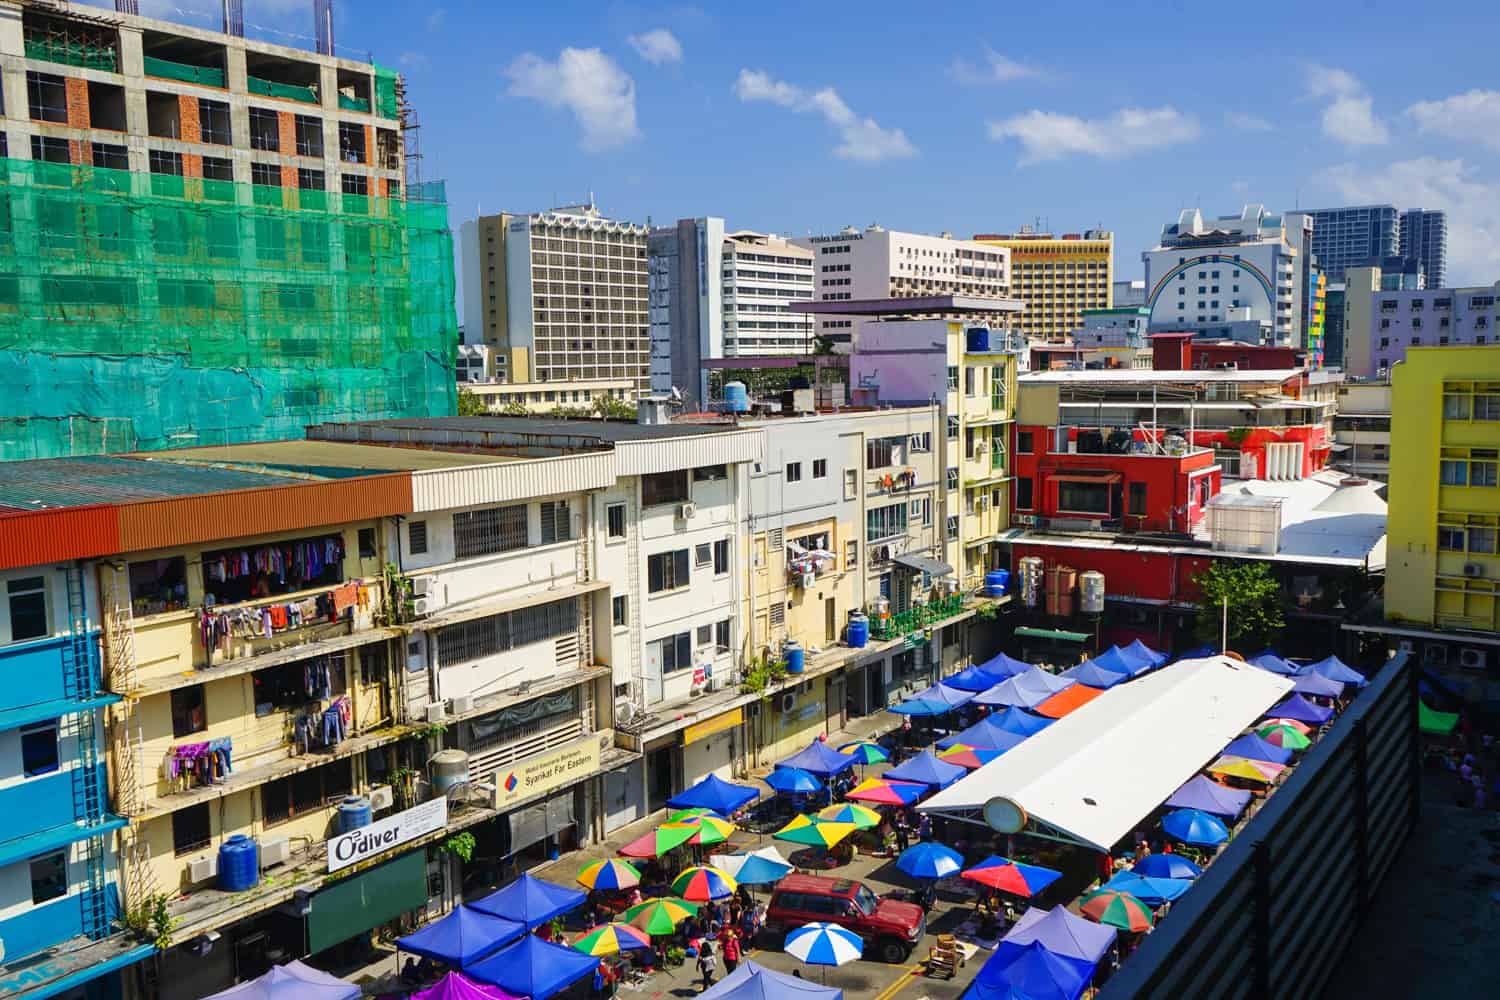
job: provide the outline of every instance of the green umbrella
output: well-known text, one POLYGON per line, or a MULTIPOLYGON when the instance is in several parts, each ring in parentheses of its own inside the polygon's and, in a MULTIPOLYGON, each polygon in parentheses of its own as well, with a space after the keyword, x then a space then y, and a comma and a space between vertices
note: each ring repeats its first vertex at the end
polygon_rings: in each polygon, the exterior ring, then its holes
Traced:
POLYGON ((1257 731, 1257 735, 1268 742, 1287 750, 1297 751, 1306 749, 1312 744, 1306 735, 1294 727, 1281 723, 1266 725, 1257 731))
POLYGON ((625 922, 651 935, 669 935, 675 932, 677 924, 687 917, 697 914, 700 905, 678 898, 667 897, 647 901, 628 908, 622 915, 625 922))
POLYGON ((662 825, 620 849, 619 853, 627 857, 638 858, 660 857, 681 846, 700 833, 700 827, 696 825, 670 823, 662 825))

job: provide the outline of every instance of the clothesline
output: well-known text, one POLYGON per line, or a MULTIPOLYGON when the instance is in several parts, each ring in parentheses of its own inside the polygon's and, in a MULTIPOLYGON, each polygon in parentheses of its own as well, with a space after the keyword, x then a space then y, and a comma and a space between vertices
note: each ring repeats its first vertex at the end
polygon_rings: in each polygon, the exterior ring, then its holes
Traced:
POLYGON ((222 654, 222 659, 232 658, 234 650, 230 639, 273 638, 276 634, 315 624, 329 624, 352 619, 354 609, 365 610, 370 607, 370 588, 357 581, 349 581, 324 593, 294 601, 218 610, 208 603, 201 609, 199 617, 200 640, 211 666, 216 652, 222 654))

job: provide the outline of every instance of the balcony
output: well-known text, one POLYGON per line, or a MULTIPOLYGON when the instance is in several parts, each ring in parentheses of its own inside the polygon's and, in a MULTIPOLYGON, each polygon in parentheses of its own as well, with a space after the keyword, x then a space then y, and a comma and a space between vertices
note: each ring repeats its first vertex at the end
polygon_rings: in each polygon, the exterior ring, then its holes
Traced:
POLYGON ((887 641, 910 635, 928 627, 940 624, 945 620, 961 614, 966 610, 964 595, 956 594, 933 600, 924 605, 894 614, 883 620, 877 617, 871 619, 871 636, 878 641, 887 641))

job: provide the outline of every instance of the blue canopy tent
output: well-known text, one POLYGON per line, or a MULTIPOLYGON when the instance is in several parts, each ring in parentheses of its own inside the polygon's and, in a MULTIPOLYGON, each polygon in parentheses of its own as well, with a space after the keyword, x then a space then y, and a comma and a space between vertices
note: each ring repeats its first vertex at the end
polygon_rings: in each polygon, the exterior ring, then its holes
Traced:
POLYGON ((1127 893, 1135 896, 1150 907, 1175 900, 1185 893, 1193 884, 1192 880, 1169 878, 1155 878, 1141 875, 1132 871, 1120 871, 1104 884, 1103 889, 1127 893))
POLYGON ((1050 950, 1038 939, 1026 944, 1002 943, 985 963, 970 986, 962 995, 962 1000, 1076 1000, 1082 995, 1094 974, 1096 963, 1060 955, 1050 950))
POLYGON ((819 740, 813 740, 809 746, 788 758, 778 763, 777 767, 797 767, 824 779, 842 773, 856 765, 856 760, 853 755, 843 754, 819 740))
POLYGON ((1196 659, 1209 657, 1215 655, 1217 651, 1212 646, 1204 644, 1179 654, 1176 659, 1196 659))
POLYGON ((575 909, 586 901, 586 893, 545 881, 528 874, 522 874, 517 880, 469 905, 474 910, 523 924, 528 931, 533 930, 557 916, 575 909))
POLYGON ((1129 675, 1107 669, 1094 660, 1089 660, 1063 671, 1059 676, 1071 679, 1081 684, 1098 689, 1107 689, 1129 679, 1129 675))
POLYGON ((1333 709, 1315 705, 1299 694, 1293 693, 1266 713, 1266 718, 1285 718, 1320 726, 1328 721, 1333 716, 1333 709))
POLYGON ((683 792, 667 800, 667 806, 678 809, 706 808, 726 817, 759 797, 759 791, 752 787, 731 783, 712 773, 683 792))
POLYGON ((1160 666, 1166 664, 1169 658, 1167 654, 1153 649, 1145 644, 1139 639, 1135 639, 1128 646, 1115 646, 1126 658, 1136 660, 1149 660, 1152 666, 1160 666))
POLYGON ((916 693, 913 697, 918 700, 935 701, 948 705, 950 709, 956 709, 971 701, 975 696, 975 692, 950 686, 945 680, 916 693))
POLYGON ((396 941, 398 949, 458 967, 477 960, 525 934, 527 929, 523 923, 481 911, 466 904, 459 904, 449 914, 396 941))
POLYGON ((811 794, 822 790, 823 784, 818 778, 801 768, 778 765, 763 780, 776 792, 790 794, 811 794))
POLYGON ((1299 667, 1281 658, 1268 648, 1247 661, 1252 665, 1267 671, 1285 676, 1294 676, 1300 671, 1299 667))
POLYGON ((1031 713, 1017 707, 1012 706, 985 716, 986 721, 1007 731, 1026 736, 1034 735, 1052 724, 1055 720, 1031 713))
POLYGON ((1342 682, 1305 669, 1294 676, 1294 692, 1307 695, 1336 698, 1342 695, 1344 686, 1342 682))
POLYGON ((463 970, 470 979, 499 987, 512 994, 534 1000, 545 1000, 595 971, 600 960, 568 947, 544 941, 532 934, 525 934, 520 941, 463 970))
POLYGON ((1228 788, 1201 774, 1183 784, 1164 804, 1169 807, 1193 809, 1232 819, 1237 818, 1247 806, 1252 796, 1251 791, 1228 788))
POLYGON ((1071 679, 1058 677, 1040 668, 1032 668, 1023 674, 1017 675, 973 698, 976 704, 1015 706, 1026 708, 1034 708, 1049 697, 1071 686, 1076 682, 1071 679))
POLYGON ((698 1000, 843 1000, 843 991, 839 988, 823 986, 794 976, 776 972, 745 959, 733 972, 698 996, 698 1000))
POLYGON ((927 749, 909 759, 898 766, 886 771, 881 777, 890 780, 919 783, 938 788, 945 787, 967 774, 968 770, 960 765, 944 761, 938 758, 931 749, 927 749))
POLYGON ((957 674, 944 679, 942 683, 955 689, 977 693, 987 689, 1007 679, 1012 674, 1002 671, 990 671, 981 666, 971 666, 957 674))
POLYGON ((1256 760, 1285 765, 1291 760, 1293 752, 1289 749, 1283 748, 1270 743, 1254 733, 1249 733, 1239 737, 1228 745, 1223 752, 1224 754, 1244 757, 1256 760))
POLYGON ((1020 946, 1038 942, 1054 954, 1091 963, 1101 961, 1115 941, 1117 933, 1113 927, 1099 924, 1073 913, 1061 905, 1046 911, 1033 907, 1026 910, 1002 940, 1002 945, 1007 943, 1020 946))
POLYGON ((901 702, 888 708, 890 712, 917 717, 926 717, 942 715, 952 711, 952 707, 941 701, 913 698, 901 702))
POLYGON ((940 749, 947 749, 955 745, 962 745, 984 749, 1009 750, 1023 742, 1028 736, 1010 731, 991 721, 994 717, 990 716, 959 732, 939 740, 936 745, 940 749))
POLYGON ((1364 675, 1343 663, 1338 657, 1331 655, 1322 660, 1307 666, 1306 671, 1346 684, 1353 684, 1359 687, 1365 686, 1367 681, 1364 675))
POLYGON ((1000 675, 1002 680, 1023 673, 1031 669, 1033 665, 1016 659, 1002 652, 979 665, 979 669, 988 673, 1000 675))
POLYGON ((1106 670, 1132 677, 1136 676, 1151 669, 1156 664, 1125 656, 1118 647, 1111 647, 1093 657, 1087 662, 1091 662, 1106 670))

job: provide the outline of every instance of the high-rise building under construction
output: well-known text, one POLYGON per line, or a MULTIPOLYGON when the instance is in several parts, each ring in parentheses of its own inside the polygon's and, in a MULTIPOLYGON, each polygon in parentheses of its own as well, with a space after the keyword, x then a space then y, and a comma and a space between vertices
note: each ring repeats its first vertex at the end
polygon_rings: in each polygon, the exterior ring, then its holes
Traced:
POLYGON ((77 4, 0 0, 0 61, 4 119, 0 165, 0 458, 44 457, 300 436, 302 426, 323 420, 451 414, 455 321, 452 242, 441 185, 406 183, 406 135, 414 122, 397 73, 378 65, 334 56, 328 0, 320 0, 318 53, 245 39, 239 2, 226 2, 224 31, 213 31, 77 4))

